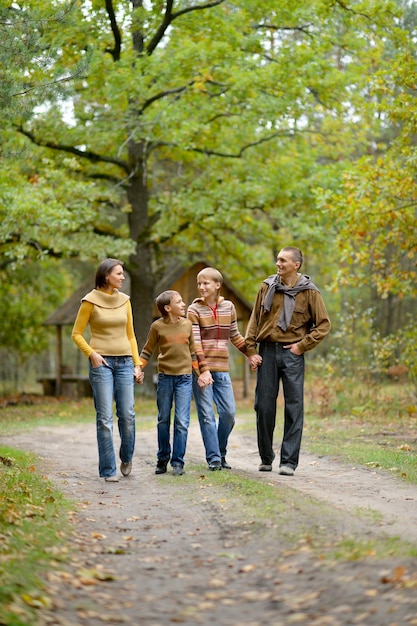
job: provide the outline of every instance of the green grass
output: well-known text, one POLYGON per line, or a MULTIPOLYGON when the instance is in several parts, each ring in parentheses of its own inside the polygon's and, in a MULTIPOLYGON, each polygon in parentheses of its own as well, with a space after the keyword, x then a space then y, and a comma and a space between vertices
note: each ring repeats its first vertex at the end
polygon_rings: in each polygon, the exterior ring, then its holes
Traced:
MULTIPOLYGON (((92 398, 86 398, 75 401, 50 398, 40 398, 36 404, 20 404, 0 409, 0 424, 2 435, 8 435, 39 426, 53 426, 66 425, 70 423, 90 423, 95 424, 95 412, 92 398)), ((136 401, 136 411, 138 423, 141 428, 155 427, 156 406, 154 400, 140 397, 136 401)))
POLYGON ((313 453, 331 456, 341 461, 385 470, 400 478, 417 485, 417 409, 414 388, 403 384, 377 385, 367 385, 353 380, 322 382, 317 394, 307 392, 306 397, 311 399, 307 405, 304 435, 304 445, 313 453), (321 403, 324 396, 326 401, 321 403))
POLYGON ((47 606, 49 601, 43 590, 41 575, 58 560, 65 558, 66 550, 63 546, 68 526, 66 521, 69 504, 36 470, 35 456, 8 448, 2 447, 0 453, 0 623, 10 626, 26 626, 36 623, 35 611, 38 606, 47 606))
MULTIPOLYGON (((347 523, 347 512, 338 510, 316 498, 303 495, 282 484, 278 485, 257 480, 242 473, 219 472, 208 473, 203 465, 188 464, 186 473, 181 479, 181 487, 184 494, 194 506, 197 498, 199 502, 203 501, 220 520, 223 516, 240 534, 240 543, 255 537, 261 541, 263 536, 268 532, 268 542, 273 541, 278 552, 287 551, 307 550, 312 556, 320 560, 333 561, 356 561, 370 557, 378 559, 382 559, 394 556, 398 558, 417 557, 417 547, 399 539, 376 534, 363 540, 361 519, 373 526, 378 519, 378 513, 365 509, 358 510, 352 513, 352 523, 347 523), (200 482, 196 490, 196 481, 200 482)), ((179 484, 177 478, 167 479, 164 483, 168 491, 179 484)))

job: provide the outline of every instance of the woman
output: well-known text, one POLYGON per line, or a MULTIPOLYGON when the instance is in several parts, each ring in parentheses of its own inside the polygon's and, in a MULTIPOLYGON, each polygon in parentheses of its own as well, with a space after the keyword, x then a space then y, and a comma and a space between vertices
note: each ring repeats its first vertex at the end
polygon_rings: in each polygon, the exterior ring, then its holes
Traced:
POLYGON ((118 482, 116 471, 116 460, 113 439, 113 420, 112 409, 114 396, 121 443, 119 453, 121 462, 120 469, 124 477, 131 473, 135 439, 134 382, 142 383, 143 379, 133 324, 132 310, 129 296, 119 291, 125 279, 122 261, 110 258, 103 261, 97 269, 94 289, 84 296, 72 332, 72 339, 89 360, 89 378, 93 393, 96 412, 96 421, 99 462, 99 474, 107 482, 118 482), (90 327, 91 337, 90 344, 82 337, 88 324, 90 327))

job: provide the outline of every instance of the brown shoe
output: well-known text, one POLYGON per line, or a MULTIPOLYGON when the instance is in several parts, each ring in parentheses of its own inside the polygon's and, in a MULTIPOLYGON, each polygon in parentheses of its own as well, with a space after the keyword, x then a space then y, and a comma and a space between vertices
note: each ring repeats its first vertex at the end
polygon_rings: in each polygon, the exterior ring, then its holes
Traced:
POLYGON ((123 476, 127 476, 131 473, 132 469, 132 462, 128 462, 128 463, 121 462, 120 469, 121 472, 123 476))

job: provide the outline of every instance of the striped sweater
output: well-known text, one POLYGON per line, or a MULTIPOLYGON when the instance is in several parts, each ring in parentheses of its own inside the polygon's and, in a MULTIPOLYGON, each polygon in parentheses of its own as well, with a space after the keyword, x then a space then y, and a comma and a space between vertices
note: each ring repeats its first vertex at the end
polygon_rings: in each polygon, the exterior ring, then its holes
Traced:
POLYGON ((198 360, 200 373, 209 370, 215 372, 229 372, 229 339, 237 349, 246 354, 245 338, 240 334, 237 323, 236 311, 233 303, 220 296, 215 307, 211 307, 205 303, 204 298, 196 298, 188 308, 187 318, 191 321, 193 330, 195 351, 198 360))

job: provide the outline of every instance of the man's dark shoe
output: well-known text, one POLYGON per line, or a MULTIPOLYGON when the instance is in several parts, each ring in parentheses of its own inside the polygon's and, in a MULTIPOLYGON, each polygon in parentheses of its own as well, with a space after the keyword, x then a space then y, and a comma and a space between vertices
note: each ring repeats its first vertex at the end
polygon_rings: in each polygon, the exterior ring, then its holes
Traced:
POLYGON ((184 474, 185 473, 183 467, 180 465, 174 465, 173 468, 173 475, 175 476, 179 476, 184 474))
POLYGON ((232 468, 227 462, 225 457, 222 457, 221 462, 221 464, 222 468, 226 469, 231 470, 232 468))
POLYGON ((209 463, 208 468, 211 471, 219 471, 222 469, 222 465, 220 461, 214 461, 209 463))
POLYGON ((291 466, 285 465, 281 465, 279 469, 279 473, 280 475, 289 476, 293 476, 295 470, 291 466))
POLYGON ((166 473, 168 461, 164 461, 158 460, 157 463, 155 471, 155 474, 161 474, 166 473))
POLYGON ((261 463, 259 466, 259 471, 266 472, 271 472, 272 470, 272 464, 261 463))

